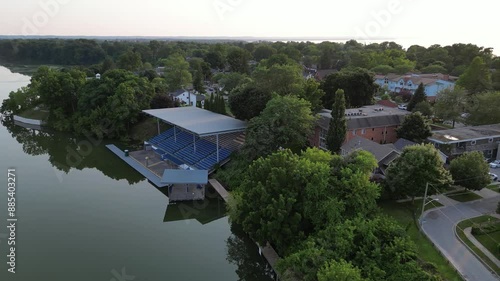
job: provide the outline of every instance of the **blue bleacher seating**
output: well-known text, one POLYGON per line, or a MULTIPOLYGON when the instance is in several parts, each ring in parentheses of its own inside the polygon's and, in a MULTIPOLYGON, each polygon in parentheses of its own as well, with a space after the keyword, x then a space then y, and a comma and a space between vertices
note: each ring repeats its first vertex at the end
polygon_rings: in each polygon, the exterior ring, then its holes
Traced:
MULTIPOLYGON (((212 169, 215 164, 217 164, 217 149, 216 144, 204 139, 197 139, 195 145, 193 141, 193 135, 177 129, 175 136, 174 135, 174 129, 172 128, 154 137, 149 142, 156 146, 155 152, 161 155, 163 160, 167 159, 178 165, 184 164, 188 164, 199 169, 208 170, 212 169)), ((219 148, 219 163, 225 160, 230 156, 231 152, 229 149, 223 148, 219 148)))

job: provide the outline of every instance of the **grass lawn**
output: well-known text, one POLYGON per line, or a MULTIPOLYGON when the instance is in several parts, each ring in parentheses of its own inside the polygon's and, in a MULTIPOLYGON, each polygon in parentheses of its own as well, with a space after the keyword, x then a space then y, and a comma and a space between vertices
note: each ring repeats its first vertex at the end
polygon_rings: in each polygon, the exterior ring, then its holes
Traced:
POLYGON ((27 119, 45 120, 47 119, 49 114, 47 111, 43 111, 31 109, 30 109, 18 114, 20 117, 29 118, 27 119))
POLYGON ((466 202, 482 199, 482 197, 478 195, 473 192, 465 190, 456 190, 458 191, 451 192, 446 194, 446 196, 454 200, 461 202, 466 202))
POLYGON ((474 235, 475 238, 484 246, 498 259, 500 259, 500 252, 498 249, 498 243, 499 245, 500 240, 500 231, 495 231, 497 232, 490 233, 487 235, 474 235), (499 241, 499 242, 495 242, 498 241, 499 241))
POLYGON ((486 187, 487 188, 491 190, 496 192, 500 192, 500 185, 496 184, 491 184, 486 187))
MULTIPOLYGON (((413 206, 411 202, 399 203, 392 201, 387 201, 378 203, 383 213, 388 215, 393 218, 406 228, 409 235, 416 245, 417 249, 418 257, 423 260, 431 263, 435 265, 439 273, 445 280, 454 281, 463 280, 455 270, 453 266, 446 260, 432 244, 424 234, 420 232, 416 224, 416 220, 421 212, 422 200, 415 200, 413 206)), ((441 205, 438 201, 434 201, 426 205, 426 209, 440 206, 441 205)))
MULTIPOLYGON (((493 220, 500 221, 500 220, 494 217, 486 216, 482 216, 463 221, 457 224, 457 233, 464 242, 479 256, 498 274, 500 274, 500 268, 498 267, 492 262, 467 238, 463 232, 463 229, 470 227, 475 223, 481 223, 485 222, 489 220, 493 220)), ((486 235, 479 235, 475 237, 486 247, 494 254, 496 253, 498 259, 498 251, 496 245, 491 239, 491 238, 486 235), (483 244, 483 240, 485 243, 487 244, 483 244), (488 242, 485 241, 488 240, 488 242)), ((491 237, 496 236, 495 240, 500 241, 500 231, 495 233, 489 234, 491 237)))

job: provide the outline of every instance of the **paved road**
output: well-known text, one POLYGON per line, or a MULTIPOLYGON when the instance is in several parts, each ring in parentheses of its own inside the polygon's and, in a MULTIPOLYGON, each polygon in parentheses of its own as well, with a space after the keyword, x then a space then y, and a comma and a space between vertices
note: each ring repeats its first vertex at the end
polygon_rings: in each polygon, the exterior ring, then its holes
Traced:
POLYGON ((486 213, 490 213, 496 209, 497 202, 500 200, 500 195, 491 198, 479 200, 474 202, 460 203, 455 205, 429 211, 424 213, 422 226, 425 233, 441 250, 467 280, 492 281, 498 281, 495 275, 490 272, 458 239, 455 235, 454 230, 456 223, 468 218, 479 216, 486 213))

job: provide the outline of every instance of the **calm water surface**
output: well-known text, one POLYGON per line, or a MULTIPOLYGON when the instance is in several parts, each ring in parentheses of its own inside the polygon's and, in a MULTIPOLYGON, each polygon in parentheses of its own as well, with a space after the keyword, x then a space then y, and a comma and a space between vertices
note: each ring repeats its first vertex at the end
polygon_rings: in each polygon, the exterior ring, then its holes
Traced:
MULTIPOLYGON (((228 280, 266 281, 273 280, 266 275, 266 264, 258 254, 256 246, 243 235, 241 231, 230 225, 226 216, 224 203, 216 197, 201 203, 169 205, 166 196, 107 150, 103 142, 89 149, 81 144, 84 139, 77 139, 65 134, 36 131, 5 123, 0 128, 0 251, 0 280, 27 281, 90 281, 115 281, 148 280, 191 281, 228 280), (16 274, 7 273, 6 208, 7 168, 15 168, 17 176, 17 255, 16 274)), ((8 97, 9 92, 29 84, 29 77, 12 73, 4 67, 0 67, 0 101, 8 97)))

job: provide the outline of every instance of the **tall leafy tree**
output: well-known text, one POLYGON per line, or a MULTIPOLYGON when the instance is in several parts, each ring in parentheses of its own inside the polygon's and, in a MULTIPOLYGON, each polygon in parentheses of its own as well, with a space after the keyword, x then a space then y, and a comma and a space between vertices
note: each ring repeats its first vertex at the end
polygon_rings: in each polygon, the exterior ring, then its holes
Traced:
POLYGON ((250 120, 247 130, 244 152, 249 159, 255 159, 259 157, 267 155, 281 148, 288 148, 297 153, 306 146, 314 125, 316 119, 313 115, 310 109, 310 103, 302 99, 291 96, 276 96, 267 103, 266 107, 260 115, 250 120))
POLYGON ((259 243, 264 245, 270 240, 280 252, 286 253, 290 247, 304 238, 308 230, 303 201, 308 192, 313 192, 317 189, 327 188, 328 183, 329 165, 302 158, 288 150, 276 152, 264 158, 259 158, 249 167, 242 184, 237 190, 237 203, 232 205, 237 209, 230 212, 234 216, 230 218, 241 224, 246 232, 259 243), (251 202, 260 202, 257 204, 248 204, 251 202))
POLYGON ((350 263, 349 263, 344 260, 338 261, 340 262, 334 261, 328 262, 325 266, 318 271, 318 281, 364 281, 367 280, 361 277, 361 271, 350 263))
POLYGON ((143 64, 142 62, 141 55, 138 53, 131 50, 129 50, 129 51, 123 54, 119 57, 118 63, 117 63, 119 68, 131 71, 137 70, 141 68, 143 64))
POLYGON ((373 97, 376 91, 376 86, 372 74, 363 69, 358 68, 351 70, 344 70, 327 76, 321 85, 321 89, 325 92, 323 99, 323 106, 330 110, 335 98, 335 94, 338 89, 343 89, 345 92, 346 106, 349 108, 359 107, 372 104, 373 97))
POLYGON ((489 174, 489 167, 488 163, 484 161, 484 155, 480 152, 476 151, 474 152, 467 152, 451 161, 450 167, 450 171, 453 178, 455 184, 462 186, 467 189, 472 190, 480 190, 490 184, 491 180, 489 174))
POLYGON ((465 123, 472 125, 480 125, 495 124, 500 123, 500 111, 496 109, 498 109, 500 105, 500 92, 486 92, 488 93, 477 94, 472 100, 472 102, 468 104, 467 108, 468 116, 465 120, 465 123))
POLYGON ((459 87, 455 87, 454 89, 446 89, 438 93, 436 97, 436 101, 434 105, 434 109, 436 116, 445 120, 451 120, 453 128, 455 126, 455 122, 461 120, 462 113, 464 113, 468 99, 466 93, 463 89, 459 87))
POLYGON ((325 95, 324 90, 320 89, 320 85, 316 80, 312 79, 307 79, 307 80, 303 85, 302 90, 299 92, 298 97, 302 98, 305 100, 309 101, 311 104, 311 109, 313 113, 316 113, 320 111, 323 107, 321 98, 325 95))
POLYGON ((335 98, 334 102, 332 106, 331 117, 326 142, 327 148, 331 151, 336 153, 340 152, 341 147, 345 139, 347 131, 347 122, 345 116, 345 97, 343 89, 338 89, 335 94, 335 98))
POLYGON ((249 71, 249 67, 248 62, 250 58, 250 53, 244 49, 237 47, 232 47, 228 52, 227 57, 227 61, 231 71, 242 73, 248 73, 249 71))
POLYGON ((268 68, 264 66, 259 67, 253 72, 252 76, 255 82, 255 85, 262 90, 271 93, 276 93, 280 95, 295 94, 300 93, 303 84, 302 69, 299 65, 294 63, 292 64, 281 65, 275 64, 268 68))
POLYGON ((250 84, 246 84, 235 89, 230 93, 228 103, 232 113, 237 119, 244 120, 249 120, 259 115, 264 109, 271 98, 272 98, 271 93, 262 90, 250 84))
POLYGON ((192 76, 189 70, 189 64, 184 57, 179 54, 175 54, 162 61, 165 66, 165 78, 167 82, 170 91, 174 91, 185 87, 192 83, 192 76))
POLYGON ((432 135, 431 128, 429 124, 429 120, 425 117, 419 112, 415 112, 405 116, 404 120, 400 127, 396 129, 396 131, 398 138, 404 138, 412 141, 417 143, 421 143, 425 140, 432 135))
POLYGON ((413 111, 413 110, 417 104, 422 102, 427 101, 427 97, 425 92, 425 88, 423 84, 421 83, 411 98, 407 106, 407 110, 409 111, 413 111))
POLYGON ((394 161, 390 165, 386 172, 386 182, 391 191, 398 196, 407 196, 413 199, 418 196, 423 196, 428 183, 432 185, 428 190, 428 194, 433 194, 437 188, 439 190, 447 187, 453 182, 450 173, 443 167, 443 163, 438 152, 434 146, 430 144, 420 145, 409 146, 404 149, 402 154, 394 161))
POLYGON ((267 45, 261 45, 256 48, 253 53, 253 56, 256 61, 260 61, 264 59, 267 59, 273 55, 277 53, 276 49, 271 46, 266 44, 267 45))
POLYGON ((466 70, 459 78, 457 82, 457 85, 462 87, 467 90, 471 94, 476 94, 484 92, 490 90, 492 87, 491 75, 489 69, 489 68, 482 58, 478 56, 474 59, 466 70))

